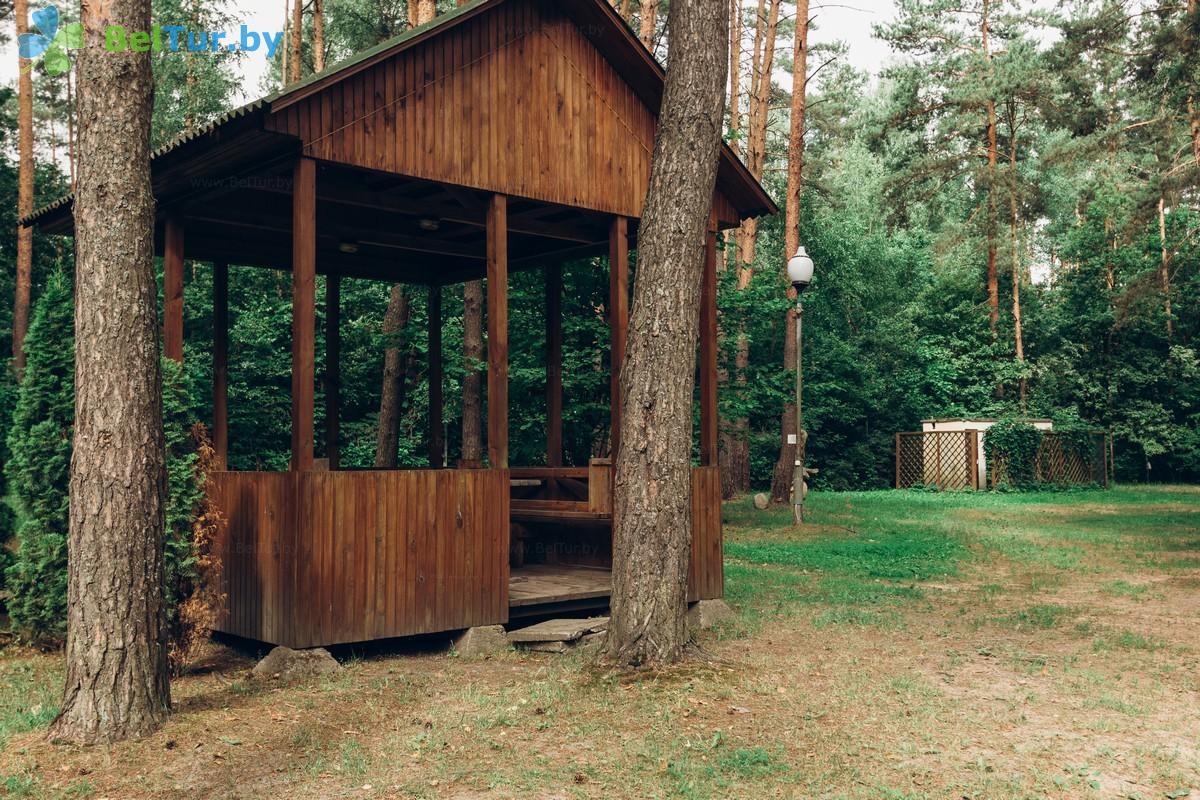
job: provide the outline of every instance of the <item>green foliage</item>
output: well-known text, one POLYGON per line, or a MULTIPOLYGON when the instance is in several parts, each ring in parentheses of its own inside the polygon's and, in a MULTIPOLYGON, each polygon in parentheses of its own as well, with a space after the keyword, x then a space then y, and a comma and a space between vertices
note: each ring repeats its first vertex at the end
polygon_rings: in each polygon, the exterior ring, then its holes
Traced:
POLYGON ((73 303, 70 281, 64 273, 53 274, 35 307, 25 344, 27 365, 18 393, 8 446, 12 456, 4 466, 18 513, 16 556, 6 573, 6 585, 11 593, 8 608, 14 630, 27 639, 60 638, 65 630, 67 537, 69 524, 68 486, 74 406, 73 303))
POLYGON ((198 456, 192 432, 191 393, 182 366, 166 357, 162 360, 163 380, 163 419, 166 450, 167 492, 165 512, 164 575, 164 592, 168 613, 168 630, 177 628, 180 603, 188 598, 195 589, 199 576, 193 533, 194 522, 204 496, 204 476, 197 470, 198 456))
POLYGON ((1015 488, 1027 488, 1033 486, 1035 482, 1037 456, 1043 440, 1043 432, 1027 421, 1015 418, 1004 418, 988 429, 984 437, 984 450, 987 461, 1003 478, 1004 483, 1015 488))
POLYGON ((8 446, 8 433, 11 425, 16 397, 15 377, 9 362, 2 362, 0 366, 0 590, 4 590, 6 570, 13 562, 13 552, 11 547, 15 547, 15 542, 11 542, 15 529, 15 515, 9 503, 7 479, 2 465, 7 464, 11 458, 8 446))

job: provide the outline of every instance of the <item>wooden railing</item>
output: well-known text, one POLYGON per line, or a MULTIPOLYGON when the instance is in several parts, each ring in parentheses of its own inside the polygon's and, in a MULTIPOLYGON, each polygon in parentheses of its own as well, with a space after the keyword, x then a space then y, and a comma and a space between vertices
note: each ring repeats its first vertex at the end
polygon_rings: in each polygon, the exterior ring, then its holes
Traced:
POLYGON ((507 470, 252 473, 220 472, 211 475, 211 496, 226 520, 215 549, 223 561, 222 591, 226 600, 216 628, 229 634, 294 647, 308 647, 411 635, 508 621, 509 475, 507 470))

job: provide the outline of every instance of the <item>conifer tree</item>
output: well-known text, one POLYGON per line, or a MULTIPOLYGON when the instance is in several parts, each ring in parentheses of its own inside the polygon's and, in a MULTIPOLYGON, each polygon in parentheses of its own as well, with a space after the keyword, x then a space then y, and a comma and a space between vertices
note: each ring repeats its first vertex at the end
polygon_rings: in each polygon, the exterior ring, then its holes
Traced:
POLYGON ((20 515, 14 564, 7 571, 6 585, 10 592, 9 611, 14 629, 27 639, 60 639, 65 631, 67 541, 68 525, 68 482, 74 412, 73 309, 71 286, 66 274, 58 273, 51 278, 36 305, 26 341, 27 369, 19 390, 9 438, 11 457, 4 466, 20 515))

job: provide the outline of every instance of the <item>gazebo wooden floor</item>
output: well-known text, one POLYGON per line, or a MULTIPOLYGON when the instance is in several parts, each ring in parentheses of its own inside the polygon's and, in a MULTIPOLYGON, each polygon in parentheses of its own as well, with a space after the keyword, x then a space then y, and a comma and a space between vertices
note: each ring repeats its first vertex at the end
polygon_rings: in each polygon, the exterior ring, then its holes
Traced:
POLYGON ((517 615, 534 610, 530 607, 557 606, 564 604, 595 605, 606 605, 611 592, 611 570, 603 568, 565 565, 545 565, 539 564, 511 568, 509 595, 510 614, 517 615))

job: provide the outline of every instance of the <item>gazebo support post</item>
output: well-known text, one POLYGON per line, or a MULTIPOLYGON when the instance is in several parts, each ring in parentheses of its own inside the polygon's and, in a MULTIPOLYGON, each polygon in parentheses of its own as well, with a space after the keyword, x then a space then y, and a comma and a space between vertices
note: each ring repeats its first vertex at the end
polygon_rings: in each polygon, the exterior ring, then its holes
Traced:
POLYGON ((313 470, 314 408, 314 366, 316 209, 316 168, 313 159, 301 158, 296 161, 293 174, 292 333, 292 412, 291 470, 304 472, 313 470))
POLYGON ((341 386, 340 371, 341 340, 340 333, 340 304, 341 274, 331 273, 326 276, 326 317, 325 321, 326 371, 325 399, 326 403, 325 421, 326 453, 329 471, 333 471, 339 469, 340 455, 340 390, 341 386))
POLYGON ((213 425, 212 436, 216 469, 221 471, 228 470, 228 331, 229 327, 228 312, 228 265, 219 261, 213 265, 213 425))
POLYGON ((717 397, 717 297, 716 274, 716 230, 710 230, 707 235, 704 253, 701 288, 699 345, 700 353, 700 460, 702 466, 714 466, 718 464, 717 443, 718 436, 717 397))
POLYGON ((497 194, 491 197, 487 212, 486 250, 487 277, 488 389, 487 401, 488 411, 488 455, 491 469, 508 468, 508 308, 507 285, 508 261, 507 234, 507 197, 497 194))
POLYGON ((163 283, 164 306, 163 311, 163 354, 181 365, 183 361, 183 292, 184 230, 181 222, 175 217, 168 217, 165 223, 163 270, 164 274, 163 283))
POLYGON ((629 250, 627 217, 614 217, 610 227, 609 248, 610 297, 609 303, 610 345, 610 454, 614 467, 620 442, 621 409, 620 372, 625 354, 629 314, 629 250))
POLYGON ((547 430, 546 459, 548 467, 561 467, 563 462, 562 417, 562 267, 560 263, 546 268, 544 275, 545 282, 546 332, 546 390, 547 430))
POLYGON ((429 460, 431 468, 440 469, 445 466, 444 457, 442 336, 442 289, 437 286, 430 286, 428 292, 428 376, 429 390, 428 407, 429 445, 429 460))

